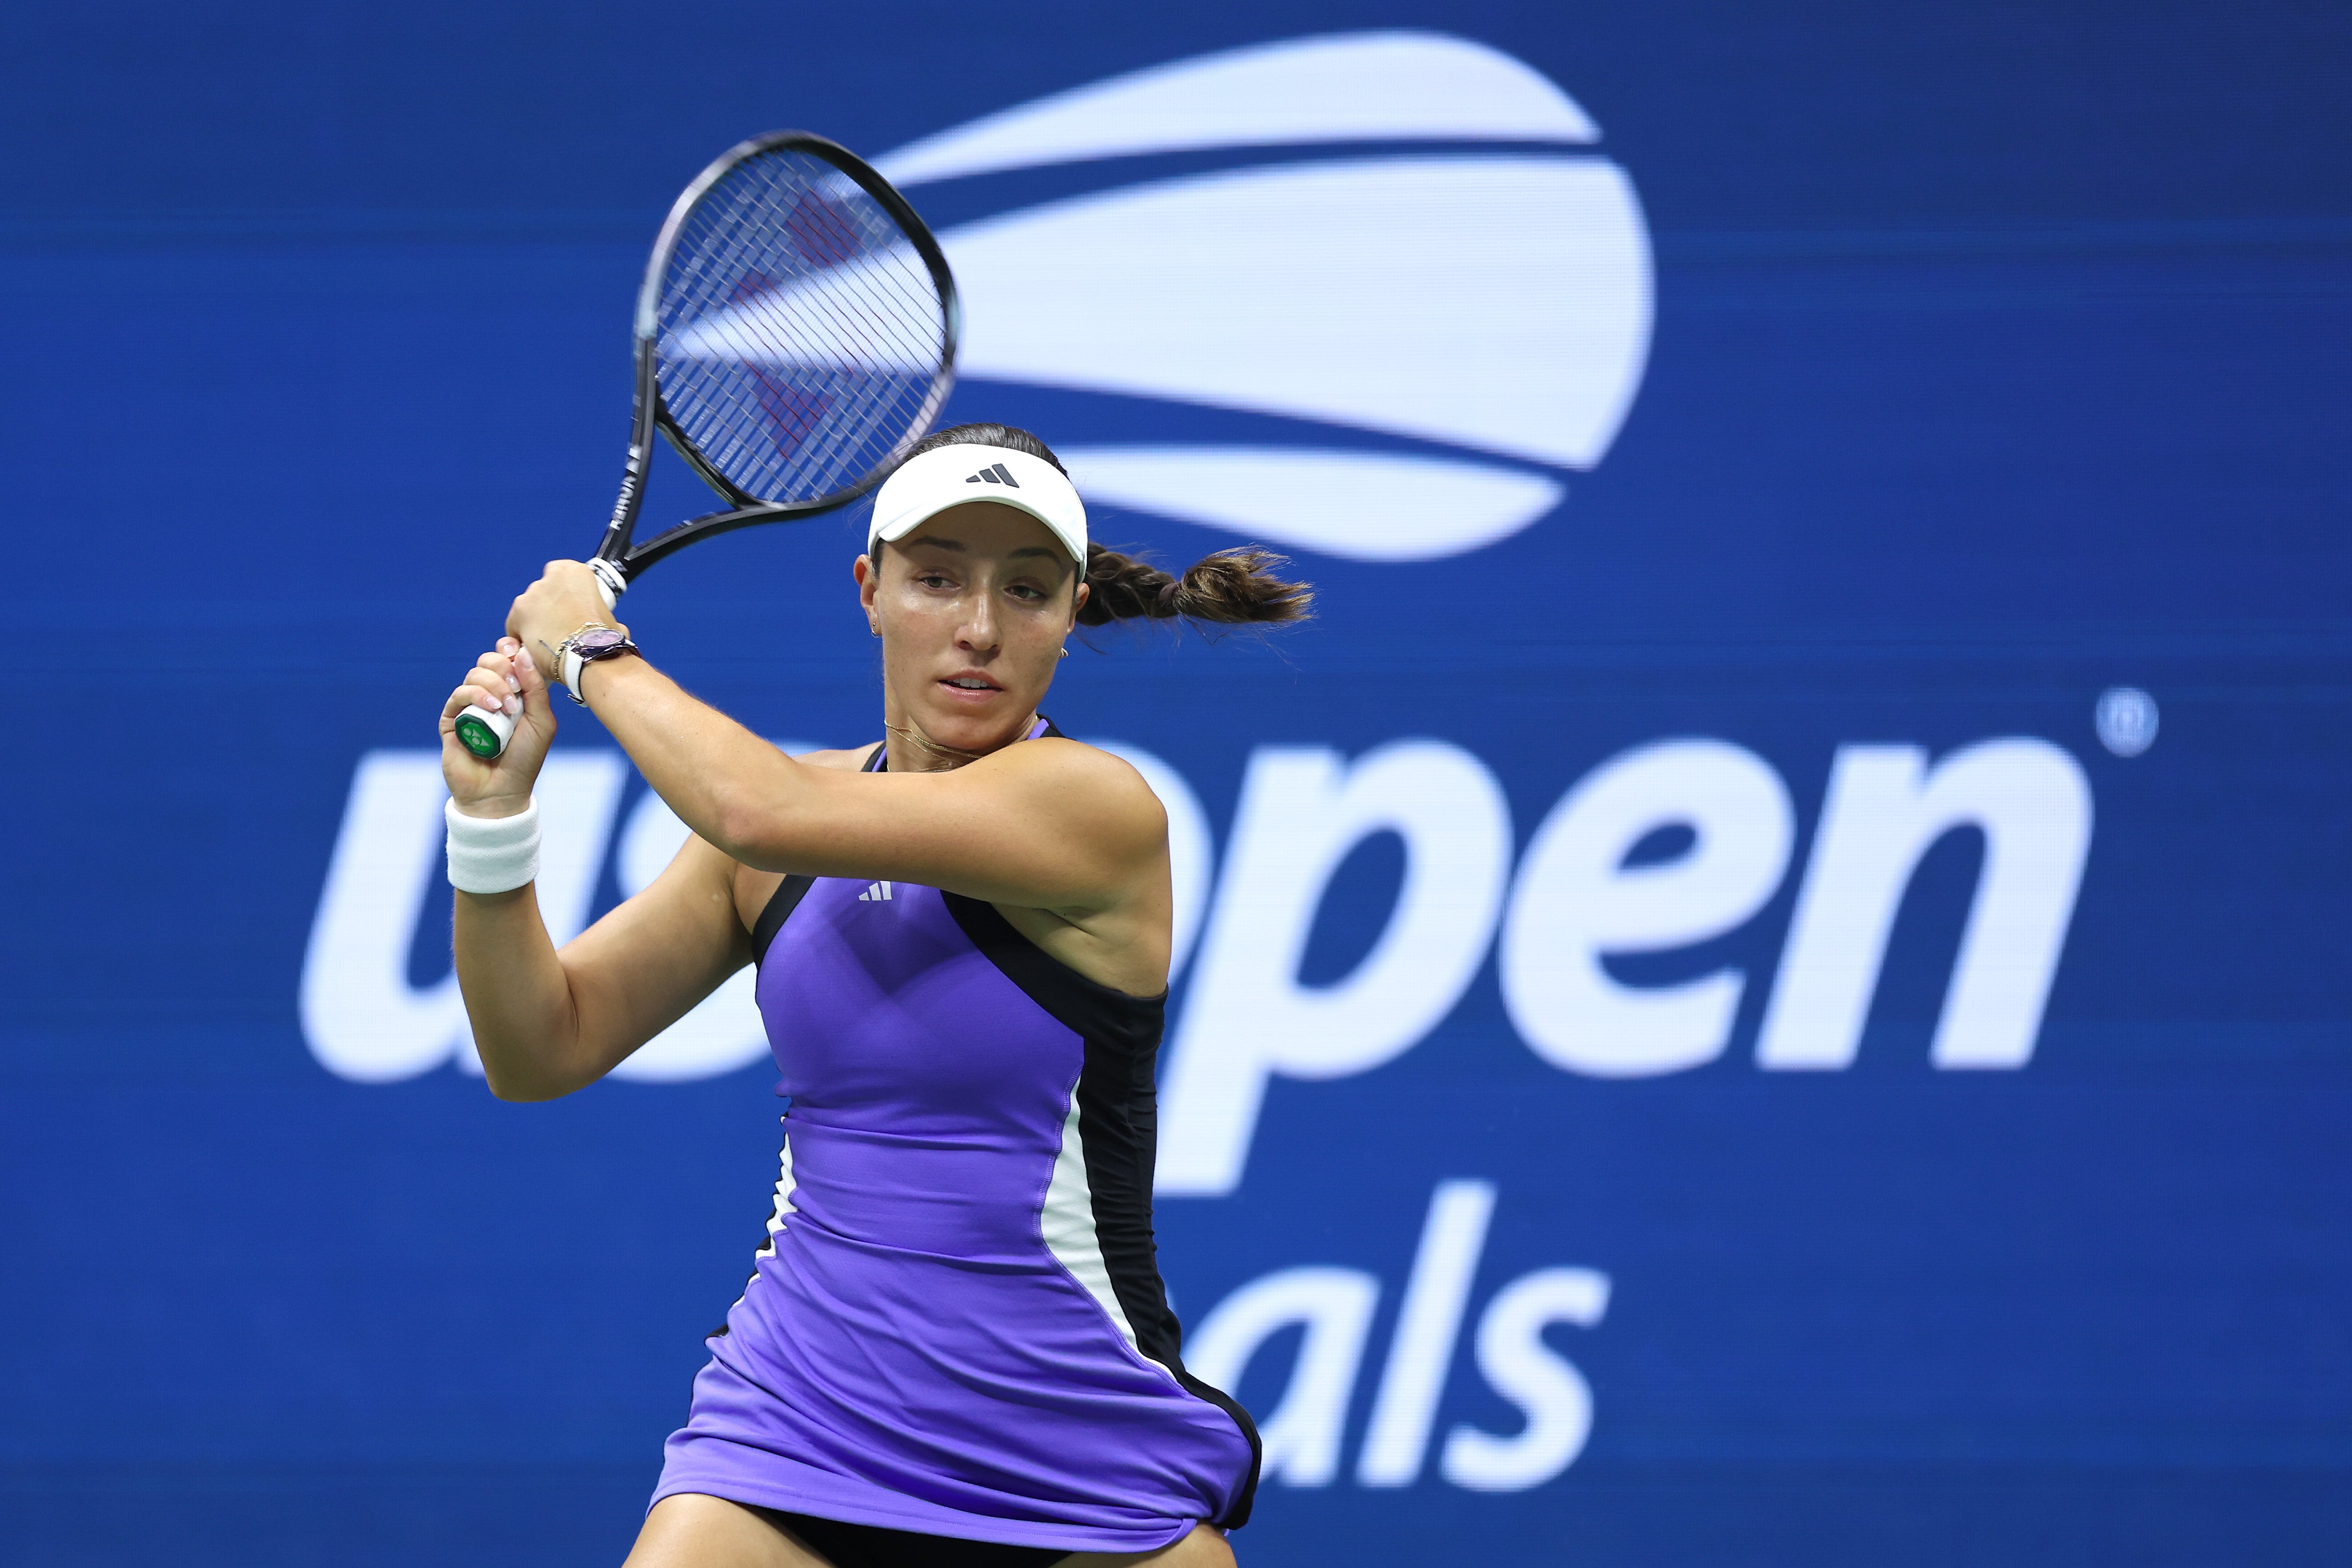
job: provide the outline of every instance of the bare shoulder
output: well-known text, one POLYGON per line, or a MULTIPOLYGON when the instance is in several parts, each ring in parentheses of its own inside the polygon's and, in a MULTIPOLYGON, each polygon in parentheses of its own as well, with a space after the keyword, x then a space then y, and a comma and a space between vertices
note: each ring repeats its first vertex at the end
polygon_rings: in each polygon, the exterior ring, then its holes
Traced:
POLYGON ((1034 791, 1058 808, 1070 811, 1103 827, 1152 841, 1164 841, 1167 826, 1165 809, 1140 773, 1122 758, 1076 741, 1056 735, 1007 747, 972 765, 1001 772, 1023 792, 1034 791))
POLYGON ((815 751, 793 755, 793 760, 802 764, 833 771, 861 772, 872 755, 875 743, 869 742, 855 748, 815 751))

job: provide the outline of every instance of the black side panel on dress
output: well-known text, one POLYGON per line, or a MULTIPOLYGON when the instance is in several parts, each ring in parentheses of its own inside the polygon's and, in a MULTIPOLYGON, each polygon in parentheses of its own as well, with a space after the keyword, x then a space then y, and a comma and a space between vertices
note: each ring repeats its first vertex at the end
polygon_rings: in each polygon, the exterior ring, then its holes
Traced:
MULTIPOLYGON (((763 908, 751 931, 755 965, 764 962, 765 954, 782 926, 811 888, 814 878, 795 873, 786 877, 763 908)), ((872 772, 880 769, 886 748, 878 742, 872 755, 860 771, 872 772)))
POLYGON ((755 965, 764 962, 765 954, 784 922, 814 884, 814 878, 796 874, 786 877, 762 909, 751 932, 755 965))
POLYGON ((1170 1308, 1159 1271, 1151 1220, 1151 1194, 1157 1144, 1156 1054, 1163 1033, 1166 994, 1142 999, 1100 984, 1068 967, 1027 939, 990 902, 943 891, 944 904, 965 934, 1022 992, 1083 1040, 1084 1057, 1076 1099, 1097 1240, 1113 1289, 1142 1353, 1167 1367, 1187 1391, 1225 1411, 1247 1439, 1253 1457, 1249 1474, 1229 1514, 1212 1522, 1230 1530, 1247 1521, 1262 1460, 1260 1438, 1247 1414, 1225 1394, 1190 1375, 1181 1362, 1181 1327, 1170 1308))

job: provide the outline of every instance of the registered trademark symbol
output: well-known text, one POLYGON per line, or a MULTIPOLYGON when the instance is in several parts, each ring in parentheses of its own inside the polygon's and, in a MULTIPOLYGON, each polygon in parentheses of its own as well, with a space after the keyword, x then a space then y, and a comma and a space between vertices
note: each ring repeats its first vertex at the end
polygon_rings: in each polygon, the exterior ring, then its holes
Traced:
POLYGON ((2130 758, 2147 751, 2158 732, 2159 718, 2157 702, 2147 691, 2133 687, 2114 687, 2103 693, 2096 705, 2095 720, 2097 735, 2106 749, 2118 757, 2130 758))

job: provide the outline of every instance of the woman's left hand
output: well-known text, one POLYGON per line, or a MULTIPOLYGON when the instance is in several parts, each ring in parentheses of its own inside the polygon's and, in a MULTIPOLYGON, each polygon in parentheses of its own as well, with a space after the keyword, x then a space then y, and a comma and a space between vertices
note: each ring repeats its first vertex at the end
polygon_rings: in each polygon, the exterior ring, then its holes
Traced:
POLYGON ((627 628, 615 620, 594 574, 583 563, 572 560, 549 562, 541 577, 514 602, 507 621, 507 632, 529 650, 550 680, 560 679, 562 661, 557 651, 562 642, 593 622, 613 626, 625 634, 627 628))

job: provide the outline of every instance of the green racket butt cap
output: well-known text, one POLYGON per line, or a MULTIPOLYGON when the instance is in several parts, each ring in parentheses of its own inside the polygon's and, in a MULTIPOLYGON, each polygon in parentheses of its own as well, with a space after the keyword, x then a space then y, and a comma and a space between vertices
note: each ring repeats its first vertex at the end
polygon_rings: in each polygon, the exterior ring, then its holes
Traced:
POLYGON ((500 754, 511 731, 511 722, 502 714, 495 715, 477 707, 460 714, 455 721, 454 728, 457 740, 471 753, 485 760, 493 759, 500 754))

